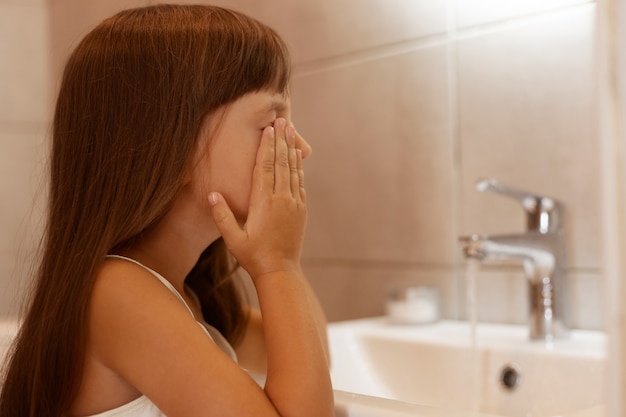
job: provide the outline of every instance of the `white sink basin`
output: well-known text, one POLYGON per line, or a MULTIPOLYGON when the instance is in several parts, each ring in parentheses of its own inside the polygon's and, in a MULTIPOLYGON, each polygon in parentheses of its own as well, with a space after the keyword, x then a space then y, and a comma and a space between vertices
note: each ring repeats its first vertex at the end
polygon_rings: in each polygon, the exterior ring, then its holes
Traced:
MULTIPOLYGON (((555 342, 552 346, 526 340, 527 328, 520 326, 478 324, 476 331, 476 346, 470 344, 470 328, 466 322, 444 321, 430 325, 412 326, 390 325, 384 317, 329 324, 329 331, 332 360, 332 371, 337 417, 479 417, 475 413, 515 417, 537 417, 552 416, 575 417, 595 417, 604 415, 603 405, 606 336, 600 332, 574 331, 569 340, 555 342), (507 364, 514 364, 521 376, 517 389, 508 390, 499 382, 502 371, 507 364)), ((3 358, 17 330, 17 323, 0 321, 0 362, 3 358)))
POLYGON ((443 409, 476 412, 515 417, 564 416, 603 405, 605 392, 606 334, 592 331, 573 331, 568 340, 559 340, 548 346, 545 342, 529 341, 526 326, 479 324, 473 334, 468 322, 444 321, 428 325, 392 325, 384 317, 329 324, 332 361, 332 376, 335 389, 443 409))

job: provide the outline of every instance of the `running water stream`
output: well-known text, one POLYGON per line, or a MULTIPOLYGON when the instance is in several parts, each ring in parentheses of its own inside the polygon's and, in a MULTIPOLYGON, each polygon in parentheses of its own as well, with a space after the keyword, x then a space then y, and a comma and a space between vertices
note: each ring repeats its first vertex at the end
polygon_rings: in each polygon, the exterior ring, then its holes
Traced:
POLYGON ((480 413, 482 393, 482 381, 483 377, 482 372, 483 358, 477 344, 477 277, 480 270, 480 261, 477 259, 468 258, 467 263, 465 276, 466 280, 466 296, 467 316, 469 327, 469 339, 470 355, 472 362, 472 371, 470 377, 471 390, 470 411, 480 413))
POLYGON ((469 337, 470 347, 476 348, 476 336, 477 314, 477 276, 480 270, 480 261, 476 259, 470 258, 467 261, 465 279, 466 277, 466 294, 467 316, 470 332, 469 337))

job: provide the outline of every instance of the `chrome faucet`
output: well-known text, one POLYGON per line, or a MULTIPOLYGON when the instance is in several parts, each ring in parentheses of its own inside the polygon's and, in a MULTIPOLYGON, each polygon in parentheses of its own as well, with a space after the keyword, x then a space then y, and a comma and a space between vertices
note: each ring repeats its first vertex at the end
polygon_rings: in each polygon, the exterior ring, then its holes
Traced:
POLYGON ((518 201, 525 210, 527 218, 527 232, 520 234, 508 234, 491 236, 485 235, 473 235, 460 238, 465 257, 484 261, 498 259, 516 259, 521 261, 529 284, 530 312, 530 338, 549 341, 566 336, 570 327, 564 232, 563 224, 564 208, 562 203, 552 198, 536 195, 509 187, 489 179, 480 179, 476 186, 479 191, 487 191, 510 197, 518 201))

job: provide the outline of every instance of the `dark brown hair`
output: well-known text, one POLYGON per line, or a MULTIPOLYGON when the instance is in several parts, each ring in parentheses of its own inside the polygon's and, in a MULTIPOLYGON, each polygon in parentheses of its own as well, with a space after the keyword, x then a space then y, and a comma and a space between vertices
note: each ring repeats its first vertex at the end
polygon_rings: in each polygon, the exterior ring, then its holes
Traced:
MULTIPOLYGON (((285 45, 274 31, 257 21, 236 12, 216 7, 162 5, 124 11, 104 21, 86 36, 69 58, 65 69, 54 116, 48 213, 41 260, 27 311, 7 364, 0 401, 0 417, 60 417, 68 410, 79 387, 84 362, 89 300, 95 275, 107 254, 138 239, 141 234, 158 223, 169 209, 182 184, 185 172, 191 162, 203 120, 217 109, 250 92, 268 89, 286 92, 289 76, 289 60, 285 45)), ((240 333, 243 321, 241 306, 229 275, 232 271, 224 244, 219 240, 204 252, 188 279, 202 300, 203 315, 234 341, 240 333)))

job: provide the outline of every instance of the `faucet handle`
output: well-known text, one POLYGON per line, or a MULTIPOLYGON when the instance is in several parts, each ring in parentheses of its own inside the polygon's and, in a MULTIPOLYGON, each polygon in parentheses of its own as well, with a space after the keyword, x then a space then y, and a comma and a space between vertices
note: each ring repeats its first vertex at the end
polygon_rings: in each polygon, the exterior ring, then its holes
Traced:
POLYGON ((525 211, 527 216, 527 230, 534 230, 543 233, 554 232, 562 228, 562 220, 564 208, 562 203, 552 198, 538 195, 511 187, 502 184, 492 179, 479 179, 476 184, 477 190, 483 192, 488 191, 515 199, 519 202, 525 211))

